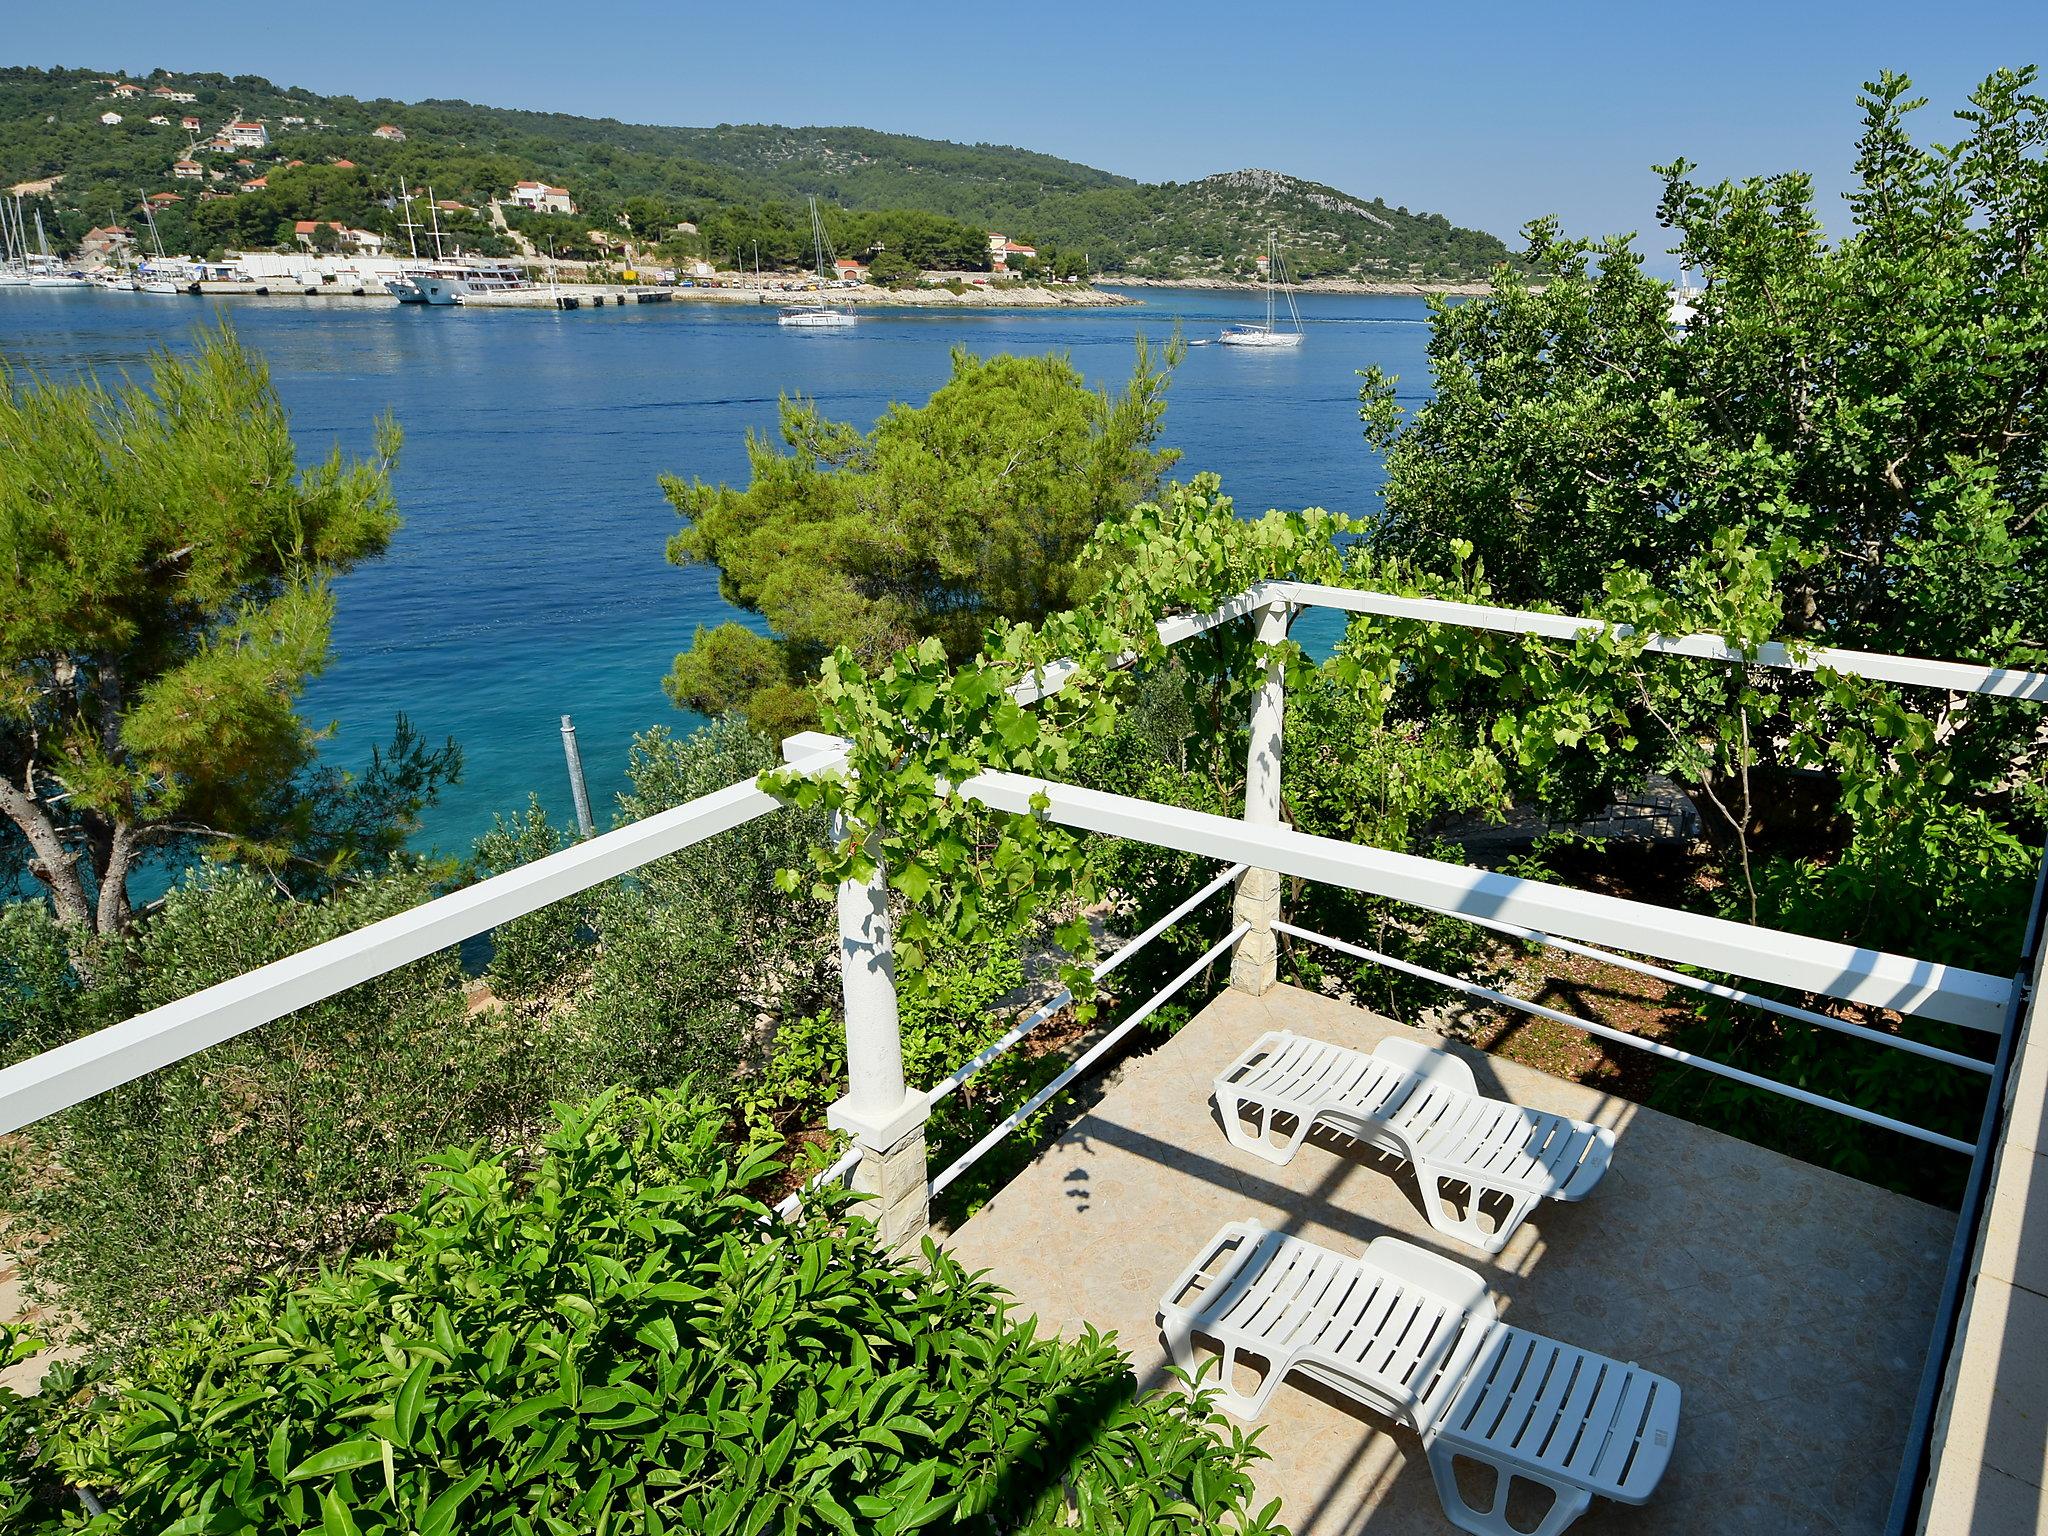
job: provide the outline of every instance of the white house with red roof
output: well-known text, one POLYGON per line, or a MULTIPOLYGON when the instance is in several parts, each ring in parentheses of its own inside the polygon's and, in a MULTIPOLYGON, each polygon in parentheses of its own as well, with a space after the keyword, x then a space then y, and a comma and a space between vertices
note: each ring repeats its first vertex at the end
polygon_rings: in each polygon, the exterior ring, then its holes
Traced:
POLYGON ((175 179, 188 180, 202 180, 205 172, 200 164, 188 158, 184 158, 175 162, 172 168, 172 174, 175 179))
POLYGON ((997 272, 1007 272, 1011 262, 1035 259, 1037 253, 1035 247, 1024 243, 1010 240, 1004 233, 990 232, 988 236, 988 247, 991 269, 997 272))
POLYGON ((518 207, 539 211, 572 214, 576 211, 567 189, 546 184, 538 181, 522 180, 514 185, 508 200, 518 207))
POLYGON ((388 124, 381 124, 372 131, 372 136, 392 142, 404 142, 407 136, 404 130, 394 125, 388 124))
POLYGON ((219 140, 226 148, 267 148, 269 144, 269 135, 263 123, 256 121, 234 121, 224 126, 219 135, 219 140))

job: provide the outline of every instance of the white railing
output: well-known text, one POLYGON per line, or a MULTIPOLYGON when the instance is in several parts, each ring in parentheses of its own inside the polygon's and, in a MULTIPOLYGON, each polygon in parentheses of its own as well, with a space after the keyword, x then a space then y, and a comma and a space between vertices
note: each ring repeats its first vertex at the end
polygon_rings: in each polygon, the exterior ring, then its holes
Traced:
POLYGON ((218 984, 0 1070, 0 1132, 12 1131, 241 1034, 698 843, 780 809, 778 801, 750 779, 648 817, 218 984))
MULTIPOLYGON (((1239 820, 1007 773, 982 773, 957 790, 998 810, 1028 814, 1042 795, 1045 816, 1064 825, 1218 860, 1227 871, 1098 969, 1102 975, 1248 867, 1398 900, 1912 1054, 1959 1070, 1986 1071, 1977 1059, 1658 965, 1654 960, 1994 1033, 2009 1014, 2010 978, 1303 834, 1278 820, 1279 685, 1271 671, 1260 696, 1265 754, 1249 776, 1263 799, 1239 820)), ((731 786, 287 958, 0 1071, 0 1133, 14 1129, 780 808, 751 780, 731 786)), ((1163 620, 1157 631, 1167 646, 1253 614, 1276 634, 1297 605, 1566 640, 1600 624, 1592 620, 1276 580, 1251 589, 1208 613, 1163 620)), ((1840 672, 1908 685, 2033 701, 2048 700, 2048 674, 1774 643, 1746 655, 1715 636, 1651 636, 1649 650, 1715 662, 1840 672)), ((872 1082, 891 1080, 868 1056, 880 1049, 900 1055, 888 969, 886 911, 867 887, 842 893, 842 943, 866 943, 859 1000, 848 988, 849 1061, 872 1082), (870 1017, 882 998, 887 1018, 870 1017)), ((883 1153, 881 1131, 917 1130, 935 1103, 1065 1006, 1056 998, 926 1093, 907 1089, 894 1118, 871 1116, 858 1144, 817 1178, 844 1178, 864 1156, 883 1153)), ((1171 990, 1126 1020, 932 1184, 943 1185, 1127 1035, 1171 990)), ((810 732, 787 743, 795 769, 816 774, 844 767, 845 744, 810 732)), ((1275 930, 1338 946, 1261 914, 1237 926, 1179 979, 1181 983, 1257 930, 1267 946, 1275 930)), ((1053 664, 1012 691, 1027 704, 1061 689, 1075 669, 1053 664)), ((1822 1104, 1959 1151, 1964 1144, 1824 1099, 1822 1104)), ((1624 1034, 1625 1042, 1735 1077, 1739 1071, 1624 1034)), ((1747 1073, 1739 1078, 1779 1092, 1787 1087, 1747 1073)), ((1565 1016, 1562 1021, 1598 1034, 1606 1027, 1565 1016)), ((1506 1006, 1539 1007, 1498 993, 1506 1006)))
MULTIPOLYGON (((1975 1152, 1973 1144, 1686 1051, 1407 960, 1280 921, 1274 925, 1278 931, 1337 952, 1446 987, 1461 994, 1574 1028, 1591 1035, 1815 1107, 1820 1108, 1945 1149, 1966 1154, 1975 1152)), ((1955 1056, 1954 1063, 1988 1072, 1993 1064, 1955 1056)), ((1893 1046, 1907 1042, 1871 1031, 1873 1037, 1893 1046)))

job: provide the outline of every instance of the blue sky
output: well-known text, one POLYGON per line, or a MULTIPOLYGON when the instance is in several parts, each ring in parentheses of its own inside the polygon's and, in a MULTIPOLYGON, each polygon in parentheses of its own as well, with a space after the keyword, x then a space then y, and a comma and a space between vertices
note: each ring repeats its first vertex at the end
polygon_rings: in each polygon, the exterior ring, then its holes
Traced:
POLYGON ((1949 113, 1992 67, 2048 61, 2048 5, 2039 0, 1798 4, 1729 0, 1715 6, 1464 4, 1451 8, 1299 4, 1268 24, 1260 6, 1189 0, 1176 4, 750 4, 483 0, 457 7, 417 0, 195 9, 148 0, 101 0, 92 6, 22 5, 0 35, 0 63, 213 69, 355 96, 443 97, 661 123, 849 123, 950 139, 1017 143, 1149 180, 1190 178, 1247 165, 1273 167, 1512 236, 1529 216, 1555 211, 1575 233, 1641 228, 1655 239, 1652 163, 1683 153, 1715 177, 1802 167, 1815 173, 1831 221, 1848 172, 1858 86, 1884 67, 1905 70, 1933 101, 1922 114, 1922 137, 1946 137, 1949 113))

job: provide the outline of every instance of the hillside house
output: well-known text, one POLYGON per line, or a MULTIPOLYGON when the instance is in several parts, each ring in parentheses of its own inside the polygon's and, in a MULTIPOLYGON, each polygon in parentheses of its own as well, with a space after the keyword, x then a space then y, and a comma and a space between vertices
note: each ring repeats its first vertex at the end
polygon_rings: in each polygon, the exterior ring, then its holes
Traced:
POLYGON ((202 126, 200 119, 195 116, 185 115, 180 118, 179 123, 180 128, 189 132, 197 132, 202 126))
POLYGON ((259 192, 268 190, 267 176, 257 176, 242 184, 241 190, 245 192, 259 192))
POLYGON ((132 249, 134 245, 133 233, 124 226, 115 225, 91 229, 82 239, 80 245, 81 256, 88 261, 105 262, 132 249))
POLYGON ((161 114, 150 116, 148 120, 151 126, 167 127, 171 125, 168 117, 161 114))
POLYGON ((114 97, 125 100, 139 98, 144 95, 143 88, 132 83, 124 82, 115 86, 111 93, 114 97))
POLYGON ((388 124, 381 124, 372 131, 372 136, 391 142, 404 142, 407 136, 404 130, 394 125, 388 124))
POLYGON ((294 236, 299 244, 311 250, 328 245, 359 254, 378 255, 383 252, 384 238, 375 232, 349 227, 337 221, 298 220, 294 225, 294 236))
POLYGON ((573 214, 576 210, 567 189, 535 181, 520 181, 514 185, 508 200, 516 206, 534 211, 573 214))
POLYGON ((102 125, 111 126, 120 124, 123 120, 122 114, 110 111, 100 115, 99 121, 102 125))
POLYGON ((174 179, 185 180, 202 180, 205 172, 200 164, 190 158, 183 158, 173 163, 172 172, 174 179))
POLYGON ((247 121, 236 121, 228 124, 221 130, 219 138, 225 147, 263 149, 269 146, 269 137, 266 127, 261 122, 247 121))

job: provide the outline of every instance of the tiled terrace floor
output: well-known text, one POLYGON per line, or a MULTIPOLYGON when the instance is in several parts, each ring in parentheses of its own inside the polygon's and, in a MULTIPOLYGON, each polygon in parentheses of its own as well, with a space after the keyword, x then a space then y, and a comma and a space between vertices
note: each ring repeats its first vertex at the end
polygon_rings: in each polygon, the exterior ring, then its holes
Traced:
MULTIPOLYGON (((1611 1172, 1584 1204, 1544 1203, 1495 1260, 1436 1236, 1421 1215, 1414 1181, 1312 1143, 1281 1169, 1229 1147, 1209 1098, 1211 1079, 1264 1030, 1281 1027, 1366 1049, 1401 1026, 1333 1001, 1285 986, 1261 998, 1228 992, 1158 1051, 1129 1065, 1096 1106, 948 1241, 969 1268, 985 1268, 1049 1326, 1114 1328, 1148 1387, 1165 1379, 1156 1301, 1198 1246, 1226 1221, 1247 1217, 1350 1251, 1391 1231, 1484 1272, 1509 1321, 1655 1368, 1680 1384, 1685 1397, 1677 1450, 1656 1496, 1641 1509, 1596 1502, 1577 1533, 1866 1533, 1882 1527, 1954 1224, 1951 1214, 1476 1051, 1468 1052, 1483 1092, 1613 1126, 1618 1141, 1611 1172)), ((1449 1532, 1416 1440, 1318 1390, 1290 1380, 1269 1401, 1258 1482, 1299 1536, 1368 1530, 1378 1536, 1449 1532)))

